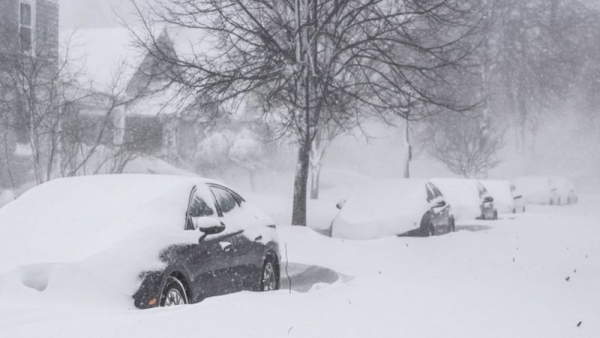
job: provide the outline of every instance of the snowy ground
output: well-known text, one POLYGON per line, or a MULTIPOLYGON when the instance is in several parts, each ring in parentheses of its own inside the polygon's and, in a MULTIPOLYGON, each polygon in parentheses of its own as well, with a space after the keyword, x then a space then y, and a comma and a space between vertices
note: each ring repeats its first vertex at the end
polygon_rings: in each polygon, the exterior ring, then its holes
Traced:
MULTIPOLYGON (((198 304, 176 308, 143 311, 101 307, 76 307, 71 301, 50 306, 33 303, 0 303, 0 337, 152 337, 443 337, 600 337, 600 209, 600 194, 581 196, 579 205, 561 207, 531 206, 526 214, 505 216, 498 222, 482 221, 459 224, 458 232, 433 238, 389 238, 372 241, 346 241, 324 237, 306 228, 279 226, 280 240, 287 249, 289 281, 285 276, 282 290, 269 293, 241 293, 209 299, 198 304)), ((330 216, 330 199, 320 208, 313 208, 315 213, 330 216)), ((0 292, 11 292, 3 288, 0 283, 0 292)))

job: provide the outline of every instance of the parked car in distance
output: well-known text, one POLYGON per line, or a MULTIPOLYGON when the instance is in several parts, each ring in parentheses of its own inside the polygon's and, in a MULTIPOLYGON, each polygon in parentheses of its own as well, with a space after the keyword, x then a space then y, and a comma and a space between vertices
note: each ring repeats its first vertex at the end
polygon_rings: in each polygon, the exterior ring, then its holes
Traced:
POLYGON ((548 205, 561 205, 577 203, 578 199, 573 183, 568 179, 564 177, 536 176, 519 177, 515 182, 516 187, 523 193, 526 203, 548 205))
POLYGON ((480 186, 477 181, 468 179, 448 178, 435 178, 430 181, 439 188, 448 202, 452 206, 456 221, 462 221, 480 219, 494 219, 495 211, 493 197, 489 195, 483 186, 480 186))
MULTIPOLYGON (((119 295, 130 296, 131 304, 140 309, 198 302, 207 297, 245 290, 263 291, 279 289, 280 253, 276 229, 272 220, 229 187, 216 181, 201 178, 131 174, 82 177, 59 179, 40 185, 0 210, 0 256, 12 258, 1 262, 0 272, 14 267, 24 279, 35 278, 36 284, 51 288, 58 288, 52 283, 78 283, 76 279, 55 277, 66 271, 83 268, 86 276, 94 276, 117 289, 119 295), (30 272, 31 263, 37 267, 30 272), (47 281, 47 276, 55 276, 47 281)), ((61 285, 60 289, 70 289, 72 285, 61 285)), ((90 288, 89 293, 104 291, 90 288)))
POLYGON ((578 197, 576 193, 574 184, 566 177, 551 177, 554 186, 557 190, 558 196, 557 205, 567 205, 574 204, 578 202, 578 197))
POLYGON ((439 189, 429 181, 414 179, 397 179, 395 180, 384 180, 367 183, 361 186, 345 201, 341 201, 336 205, 340 211, 333 221, 331 231, 332 237, 350 239, 372 239, 394 235, 405 235, 430 236, 455 230, 455 224, 451 206, 446 201, 439 189))
POLYGON ((481 214, 479 219, 486 220, 498 220, 498 212, 495 205, 495 198, 490 194, 486 188, 481 182, 477 181, 476 184, 478 191, 479 197, 481 202, 480 206, 481 214))
POLYGON ((525 212, 526 209, 523 197, 518 191, 514 184, 506 180, 480 180, 480 181, 494 198, 494 204, 499 213, 510 213, 525 212))

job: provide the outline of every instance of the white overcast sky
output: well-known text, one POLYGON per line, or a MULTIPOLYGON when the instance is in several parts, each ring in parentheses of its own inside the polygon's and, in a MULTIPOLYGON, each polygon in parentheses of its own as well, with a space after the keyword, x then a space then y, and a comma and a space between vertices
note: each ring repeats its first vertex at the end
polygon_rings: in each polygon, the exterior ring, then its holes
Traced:
MULTIPOLYGON (((110 27, 119 26, 113 12, 113 8, 121 16, 125 18, 131 17, 132 10, 131 5, 129 0, 60 0, 61 12, 61 28, 66 29, 97 28, 104 27, 110 27)), ((586 2, 592 5, 600 6, 600 0, 587 0, 586 2)))
POLYGON ((61 29, 68 29, 96 28, 107 27, 119 26, 113 12, 113 8, 120 16, 127 17, 131 15, 131 6, 128 0, 60 0, 60 13, 61 29))

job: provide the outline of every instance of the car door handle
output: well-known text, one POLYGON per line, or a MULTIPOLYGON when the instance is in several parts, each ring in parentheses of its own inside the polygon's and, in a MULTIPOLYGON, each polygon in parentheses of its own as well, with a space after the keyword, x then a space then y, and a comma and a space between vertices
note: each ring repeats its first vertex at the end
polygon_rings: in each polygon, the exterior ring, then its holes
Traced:
POLYGON ((263 237, 264 236, 260 235, 254 239, 256 240, 254 241, 259 241, 263 239, 263 237))
POLYGON ((224 252, 231 252, 233 248, 233 245, 229 242, 219 242, 219 244, 221 248, 224 252))

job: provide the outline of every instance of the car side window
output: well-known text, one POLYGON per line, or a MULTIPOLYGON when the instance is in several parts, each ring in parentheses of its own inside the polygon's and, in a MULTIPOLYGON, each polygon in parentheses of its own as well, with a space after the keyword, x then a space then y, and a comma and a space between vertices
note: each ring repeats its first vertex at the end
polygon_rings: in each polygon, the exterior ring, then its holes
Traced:
POLYGON ((224 189, 216 187, 210 187, 215 197, 216 202, 222 213, 226 214, 230 212, 239 206, 238 202, 231 193, 224 189))
POLYGON ((192 217, 207 217, 211 216, 215 213, 214 212, 203 199, 199 196, 194 196, 194 197, 190 205, 189 211, 189 215, 192 217))
POLYGON ((432 190, 434 195, 434 198, 442 197, 443 199, 443 195, 442 194, 436 186, 432 186, 432 190))
POLYGON ((431 202, 434 198, 434 195, 431 189, 431 186, 429 185, 426 186, 427 196, 427 202, 431 202))
POLYGON ((209 193, 205 188, 203 191, 202 187, 194 187, 191 192, 190 197, 188 208, 186 215, 186 219, 185 230, 193 230, 194 228, 192 218, 201 217, 210 217, 215 215, 214 204, 212 203, 212 199, 207 199, 207 196, 210 197, 209 193))

